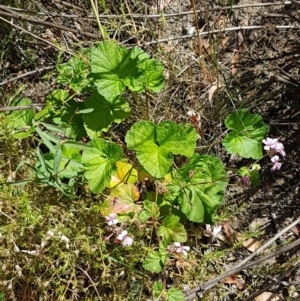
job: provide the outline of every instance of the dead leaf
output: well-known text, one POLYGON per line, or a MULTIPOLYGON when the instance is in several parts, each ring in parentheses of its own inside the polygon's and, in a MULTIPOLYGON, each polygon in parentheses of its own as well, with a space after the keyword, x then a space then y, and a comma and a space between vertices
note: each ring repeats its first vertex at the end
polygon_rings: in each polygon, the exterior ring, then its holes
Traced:
POLYGON ((223 224, 223 226, 224 232, 226 236, 229 240, 232 245, 234 244, 235 230, 230 226, 229 222, 227 222, 223 224))
POLYGON ((298 237, 300 237, 300 228, 296 225, 297 226, 293 226, 291 229, 292 232, 298 237))
POLYGON ((236 52, 232 58, 231 60, 232 66, 231 72, 233 76, 234 75, 236 74, 238 69, 237 68, 237 61, 239 60, 240 56, 238 52, 236 52))
POLYGON ((224 29, 229 26, 230 22, 230 21, 227 16, 228 15, 223 14, 225 15, 220 15, 216 23, 216 28, 219 29, 224 29))
POLYGON ((229 36, 226 36, 221 42, 221 44, 224 50, 225 49, 227 48, 226 44, 227 44, 229 40, 229 36))
POLYGON ((217 90, 218 86, 217 84, 213 85, 212 85, 209 90, 209 92, 208 99, 210 104, 213 105, 213 103, 212 98, 215 91, 217 90))
POLYGON ((257 250, 261 245, 261 243, 257 240, 253 238, 251 238, 247 240, 243 243, 243 246, 249 250, 251 252, 253 252, 257 250))
POLYGON ((195 39, 194 42, 194 48, 198 55, 202 55, 211 54, 212 50, 213 52, 213 48, 210 44, 207 39, 200 39, 200 46, 199 44, 199 40, 197 39, 195 39), (199 52, 200 50, 200 54, 199 52))
POLYGON ((244 289, 245 285, 244 283, 240 282, 239 278, 237 276, 233 275, 228 277, 223 280, 223 283, 230 284, 235 284, 237 288, 241 290, 244 289))
POLYGON ((161 12, 167 7, 168 7, 171 2, 171 0, 160 0, 159 11, 161 12))
POLYGON ((201 39, 201 45, 204 49, 208 50, 210 47, 210 45, 208 41, 206 40, 208 39, 201 39))
POLYGON ((261 294, 255 298, 253 299, 256 301, 279 301, 284 299, 280 296, 280 295, 269 292, 265 292, 261 294))
POLYGON ((235 234, 235 230, 230 226, 229 222, 227 222, 223 224, 223 226, 224 232, 227 238, 228 238, 234 235, 235 234))

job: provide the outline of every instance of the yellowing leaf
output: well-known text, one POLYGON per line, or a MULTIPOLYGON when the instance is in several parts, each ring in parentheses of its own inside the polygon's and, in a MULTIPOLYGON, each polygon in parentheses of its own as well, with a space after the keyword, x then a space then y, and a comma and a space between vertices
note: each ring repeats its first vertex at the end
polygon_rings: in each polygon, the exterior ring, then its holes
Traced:
POLYGON ((135 203, 139 198, 139 193, 138 189, 135 185, 131 184, 126 184, 119 186, 112 190, 109 197, 110 202, 109 205, 110 209, 110 213, 124 213, 137 212, 141 210, 143 208, 139 205, 135 204, 135 203))
POLYGON ((128 163, 120 161, 119 160, 116 164, 117 168, 117 172, 112 176, 109 186, 109 188, 113 188, 120 185, 127 183, 134 184, 137 180, 138 178, 138 174, 136 169, 134 169, 132 165, 128 163))

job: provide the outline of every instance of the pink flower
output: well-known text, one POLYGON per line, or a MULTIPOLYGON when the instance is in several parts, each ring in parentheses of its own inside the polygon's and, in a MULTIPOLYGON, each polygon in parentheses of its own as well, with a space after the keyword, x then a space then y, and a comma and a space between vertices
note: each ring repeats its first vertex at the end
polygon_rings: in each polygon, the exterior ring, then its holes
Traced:
POLYGON ((112 226, 117 224, 118 223, 119 223, 118 219, 115 217, 118 216, 114 213, 110 213, 108 217, 107 215, 105 218, 108 225, 108 226, 112 226))
POLYGON ((121 241, 122 241, 123 246, 131 246, 133 242, 133 239, 132 238, 128 236, 128 234, 127 230, 123 230, 117 237, 118 240, 121 241))
POLYGON ((278 138, 274 138, 274 139, 267 137, 267 138, 262 140, 263 143, 265 144, 264 149, 267 150, 274 149, 276 144, 278 140, 278 138))
POLYGON ((242 177, 241 178, 242 182, 242 186, 245 187, 251 186, 250 185, 251 181, 250 183, 250 177, 248 176, 244 176, 242 177))
POLYGON ((278 141, 278 138, 273 138, 275 139, 269 138, 267 138, 262 140, 262 142, 265 144, 264 149, 268 151, 270 150, 274 150, 275 152, 280 154, 284 157, 286 154, 284 150, 284 148, 283 144, 278 141))
POLYGON ((208 236, 212 237, 217 238, 217 235, 221 232, 222 228, 222 226, 221 225, 217 225, 217 224, 213 226, 209 225, 211 224, 206 224, 206 232, 208 236))
POLYGON ((124 238, 122 245, 126 247, 127 246, 131 246, 133 243, 133 239, 131 237, 127 236, 124 238))
POLYGON ((272 157, 271 160, 273 164, 273 167, 271 169, 272 171, 279 170, 280 170, 280 169, 282 165, 283 164, 279 162, 279 156, 276 155, 272 157))
POLYGON ((284 150, 284 147, 282 143, 278 142, 276 142, 274 148, 275 151, 280 154, 284 157, 286 154, 284 150))
POLYGON ((174 242, 174 246, 176 247, 176 251, 177 253, 181 253, 185 256, 187 256, 187 252, 191 249, 190 248, 189 246, 184 246, 180 244, 182 243, 178 242, 174 242))

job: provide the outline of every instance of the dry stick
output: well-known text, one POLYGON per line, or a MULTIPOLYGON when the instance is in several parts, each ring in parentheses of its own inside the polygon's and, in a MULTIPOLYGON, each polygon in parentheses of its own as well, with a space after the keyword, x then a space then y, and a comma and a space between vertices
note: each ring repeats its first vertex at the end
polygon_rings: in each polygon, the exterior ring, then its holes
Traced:
POLYGON ((240 267, 247 263, 250 260, 261 252, 268 247, 275 241, 288 231, 293 227, 299 223, 300 223, 300 218, 298 219, 289 225, 279 232, 266 243, 262 246, 259 248, 249 256, 239 263, 235 268, 240 267))
MULTIPOLYGON (((213 30, 204 32, 200 32, 200 36, 209 35, 207 34, 221 33, 233 31, 244 30, 248 30, 261 29, 265 27, 266 26, 238 26, 240 27, 235 27, 227 28, 219 30, 213 30)), ((147 45, 163 42, 167 42, 170 41, 183 39, 195 37, 197 35, 192 34, 190 35, 185 35, 177 37, 172 37, 161 39, 155 40, 148 42, 142 42, 147 45)), ((280 26, 276 26, 276 29, 298 29, 294 26, 284 25, 280 26)))
POLYGON ((2 86, 10 82, 23 78, 36 73, 40 73, 44 71, 50 70, 56 67, 54 66, 47 66, 49 67, 39 68, 38 68, 32 71, 27 72, 17 76, 10 79, 5 79, 4 81, 0 82, 0 86, 2 86))
POLYGON ((279 250, 274 252, 246 265, 236 268, 234 268, 231 270, 199 286, 185 292, 185 301, 189 301, 196 297, 198 292, 203 291, 205 291, 210 288, 218 284, 218 283, 226 278, 243 270, 246 270, 254 266, 267 261, 269 259, 277 256, 294 248, 295 247, 300 245, 300 238, 279 250))
MULTIPOLYGON (((99 15, 99 18, 114 18, 127 17, 129 16, 133 18, 159 18, 163 17, 165 18, 177 16, 187 15, 194 14, 194 11, 187 11, 185 12, 174 13, 166 14, 152 14, 148 15, 142 14, 126 14, 118 15, 114 14, 104 15, 99 15)), ((235 5, 231 6, 219 7, 211 9, 208 9, 208 12, 227 10, 230 10, 243 8, 258 7, 269 6, 288 5, 293 3, 291 2, 293 1, 283 1, 285 2, 265 3, 258 3, 242 5, 235 5)), ((71 18, 77 18, 80 16, 76 15, 65 15, 51 14, 52 13, 48 14, 51 16, 71 18)), ((12 7, 7 6, 9 9, 17 11, 23 11, 28 12, 28 11, 12 7)), ((89 18, 94 18, 94 14, 90 14, 85 17, 89 18)), ((196 10, 196 13, 205 13, 201 10, 196 10)), ((44 13, 40 13, 38 12, 34 14, 41 15, 45 15, 44 13)), ((300 3, 300 2, 295 1, 292 2, 298 3, 300 3)), ((4 6, 0 5, 0 8, 4 6)))
POLYGON ((37 104, 23 105, 10 107, 6 107, 0 108, 0 112, 14 111, 21 110, 32 109, 34 107, 38 107, 47 105, 44 103, 35 103, 37 104))
MULTIPOLYGON (((47 44, 54 48, 59 50, 62 51, 62 48, 50 42, 39 37, 32 33, 17 25, 5 19, 0 16, 0 20, 1 20, 18 29, 30 35, 31 36, 35 39, 42 41, 42 42, 47 44)), ((72 51, 64 50, 65 52, 71 54, 69 55, 73 55, 72 51)))
POLYGON ((298 260, 295 264, 282 274, 278 277, 272 282, 268 285, 259 291, 254 293, 244 300, 242 301, 252 301, 253 299, 261 294, 266 291, 272 288, 274 285, 279 283, 288 275, 299 266, 300 262, 300 260, 298 260))
MULTIPOLYGON (((36 19, 32 17, 25 15, 12 12, 11 13, 2 11, 0 11, 0 16, 5 17, 7 17, 18 20, 27 21, 27 22, 41 25, 46 26, 51 28, 55 28, 66 31, 72 32, 77 34, 86 36, 94 38, 98 38, 100 37, 98 34, 94 34, 87 32, 82 31, 75 29, 70 28, 65 26, 49 22, 36 19)), ((3 7, 1 6, 0 6, 1 9, 3 7)))
POLYGON ((79 10, 84 11, 84 9, 80 7, 73 4, 71 4, 65 1, 59 0, 58 1, 56 0, 53 1, 57 3, 57 4, 61 4, 62 5, 70 8, 79 10))

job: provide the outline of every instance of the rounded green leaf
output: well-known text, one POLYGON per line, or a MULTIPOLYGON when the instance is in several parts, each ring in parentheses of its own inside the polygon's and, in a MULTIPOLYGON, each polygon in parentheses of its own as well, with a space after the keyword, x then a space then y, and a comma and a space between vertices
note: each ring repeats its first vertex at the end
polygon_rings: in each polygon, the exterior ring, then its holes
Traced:
POLYGON ((179 222, 180 218, 177 216, 171 214, 164 218, 162 222, 162 225, 158 228, 158 232, 162 239, 166 244, 170 244, 172 242, 185 242, 187 239, 187 234, 185 229, 183 225, 179 222))
POLYGON ((119 123, 129 116, 130 108, 127 102, 124 98, 118 96, 114 98, 106 99, 96 91, 94 91, 93 95, 87 99, 84 103, 87 109, 93 109, 93 111, 89 113, 83 114, 83 119, 87 128, 93 131, 97 131, 106 130, 110 127, 113 122, 119 123))
POLYGON ((167 301, 184 301, 186 300, 184 295, 183 292, 178 289, 174 288, 170 288, 167 292, 168 293, 168 297, 167 301))
POLYGON ((162 270, 164 265, 162 261, 161 255, 159 252, 155 251, 151 251, 145 259, 143 263, 143 267, 147 270, 151 272, 158 273, 162 270))
POLYGON ((247 109, 238 110, 227 116, 225 123, 226 127, 232 131, 227 135, 223 141, 223 145, 230 154, 237 153, 241 156, 245 158, 249 158, 258 159, 262 157, 262 140, 267 132, 269 127, 264 123, 261 116, 255 114, 251 114, 247 109))
POLYGON ((88 184, 92 192, 97 193, 101 193, 108 185, 110 181, 112 175, 116 170, 116 162, 122 158, 122 148, 115 143, 106 141, 102 139, 95 139, 88 144, 93 148, 89 150, 84 150, 82 156, 82 162, 85 166, 85 170, 84 177, 88 180, 88 184))
POLYGON ((177 200, 183 213, 186 215, 189 220, 196 222, 213 223, 213 216, 215 212, 223 202, 224 196, 224 192, 228 183, 228 179, 222 161, 215 157, 208 155, 203 155, 195 154, 190 160, 190 162, 179 169, 173 179, 175 180, 168 187, 172 196, 177 200))
POLYGON ((173 161, 173 154, 180 154, 188 157, 192 155, 194 151, 198 137, 194 129, 186 125, 179 125, 171 121, 163 122, 157 126, 152 122, 148 121, 142 121, 135 123, 127 133, 125 140, 129 149, 136 151, 138 160, 142 165, 153 177, 162 178, 169 171, 173 161))

